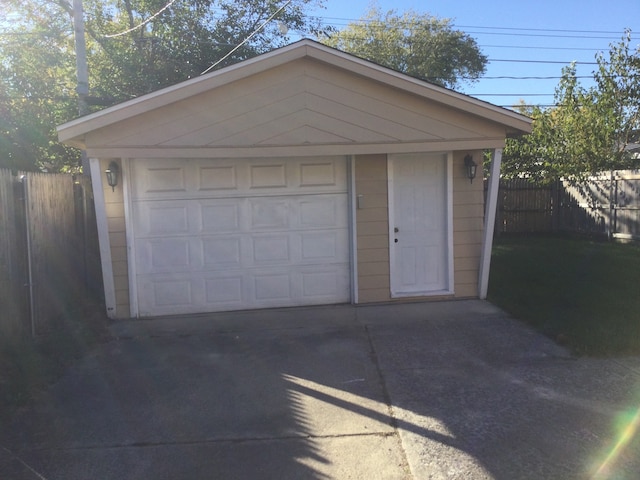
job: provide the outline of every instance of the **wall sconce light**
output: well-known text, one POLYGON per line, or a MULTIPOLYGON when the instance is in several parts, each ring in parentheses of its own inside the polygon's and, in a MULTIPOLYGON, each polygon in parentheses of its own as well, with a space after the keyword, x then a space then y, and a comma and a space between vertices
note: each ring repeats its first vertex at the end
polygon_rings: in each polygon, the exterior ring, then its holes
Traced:
POLYGON ((118 183, 119 165, 113 160, 105 171, 106 176, 108 185, 112 187, 112 191, 115 191, 115 187, 118 183))
POLYGON ((474 178, 476 177, 477 169, 477 165, 473 160, 472 155, 468 154, 464 157, 464 161, 467 173, 467 177, 469 178, 471 183, 472 183, 474 178))

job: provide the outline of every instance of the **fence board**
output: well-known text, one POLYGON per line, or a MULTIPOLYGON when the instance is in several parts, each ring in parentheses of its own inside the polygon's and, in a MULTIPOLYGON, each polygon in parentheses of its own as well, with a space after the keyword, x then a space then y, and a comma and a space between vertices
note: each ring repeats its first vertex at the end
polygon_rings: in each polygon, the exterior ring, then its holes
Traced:
POLYGON ((99 299, 102 291, 97 232, 92 194, 89 179, 57 174, 27 173, 15 177, 8 170, 0 170, 0 334, 26 333, 43 334, 50 330, 55 320, 62 317, 72 308, 84 302, 87 297, 99 299))
POLYGON ((565 181, 559 181, 550 186, 539 186, 531 183, 526 179, 501 180, 498 208, 498 222, 496 226, 496 233, 530 233, 569 232, 593 235, 640 239, 640 171, 616 171, 592 177, 580 183, 572 183, 565 181))
POLYGON ((32 302, 36 333, 44 333, 55 318, 65 312, 68 307, 73 304, 73 295, 80 290, 74 262, 78 256, 78 246, 75 231, 75 208, 73 180, 72 176, 36 173, 27 176, 27 212, 28 232, 31 237, 31 264, 33 288, 33 298, 32 302))
POLYGON ((24 253, 18 240, 20 237, 17 230, 16 215, 16 207, 20 207, 14 198, 14 189, 15 179, 9 170, 0 169, 0 335, 5 338, 11 338, 22 335, 26 332, 26 297, 24 289, 23 265, 21 261, 24 253))

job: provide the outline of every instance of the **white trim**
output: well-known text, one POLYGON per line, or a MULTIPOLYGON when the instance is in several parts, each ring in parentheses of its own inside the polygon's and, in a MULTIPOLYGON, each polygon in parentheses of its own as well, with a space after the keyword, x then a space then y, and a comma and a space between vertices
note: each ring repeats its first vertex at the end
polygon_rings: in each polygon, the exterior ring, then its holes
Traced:
POLYGON ((388 154, 387 157, 387 183, 388 205, 388 233, 389 269, 389 283, 390 287, 389 292, 391 298, 394 298, 393 287, 393 273, 395 270, 395 255, 393 255, 393 245, 395 218, 395 213, 393 193, 393 160, 392 155, 388 154))
POLYGON ((410 142, 347 144, 335 144, 278 146, 262 145, 251 147, 226 146, 214 147, 176 147, 132 146, 104 146, 88 147, 87 151, 92 156, 104 158, 116 157, 141 158, 205 158, 209 159, 220 158, 248 158, 326 156, 415 153, 442 153, 454 150, 481 150, 505 147, 505 136, 498 138, 432 140, 420 142, 410 142))
POLYGON ((127 158, 121 158, 122 168, 123 196, 127 251, 127 259, 129 283, 130 317, 135 318, 139 317, 138 297, 136 275, 137 275, 135 249, 135 239, 133 225, 133 212, 131 198, 131 161, 127 158))
POLYGON ((357 205, 355 175, 355 165, 356 159, 352 156, 347 156, 347 176, 349 207, 349 220, 351 240, 351 284, 352 292, 351 299, 353 304, 359 304, 359 293, 358 274, 357 261, 358 257, 357 253, 357 234, 356 213, 357 205))
POLYGON ((112 319, 116 318, 117 310, 114 279, 109 234, 108 221, 107 217, 105 199, 102 181, 102 173, 100 167, 100 161, 96 158, 89 158, 90 169, 95 208, 102 272, 106 311, 108 318, 112 319))
POLYGON ((447 293, 453 294, 455 293, 454 270, 454 237, 453 204, 453 151, 447 153, 446 172, 447 177, 446 181, 447 195, 447 202, 446 206, 447 210, 447 237, 448 267, 448 278, 449 284, 447 293))
POLYGON ((396 267, 393 253, 395 214, 393 195, 394 182, 393 177, 393 169, 394 155, 387 155, 388 206, 389 264, 389 272, 390 294, 391 298, 420 297, 447 295, 454 295, 454 254, 453 221, 453 152, 420 152, 431 157, 439 156, 438 161, 445 160, 445 169, 446 207, 447 210, 445 219, 447 232, 446 247, 448 276, 446 289, 442 290, 415 292, 393 292, 393 273, 396 267))
POLYGON ((502 156, 502 149, 495 149, 493 153, 487 194, 482 248, 480 260, 479 273, 479 283, 478 290, 479 298, 484 300, 487 297, 493 238, 496 215, 497 200, 499 187, 500 171, 502 156))

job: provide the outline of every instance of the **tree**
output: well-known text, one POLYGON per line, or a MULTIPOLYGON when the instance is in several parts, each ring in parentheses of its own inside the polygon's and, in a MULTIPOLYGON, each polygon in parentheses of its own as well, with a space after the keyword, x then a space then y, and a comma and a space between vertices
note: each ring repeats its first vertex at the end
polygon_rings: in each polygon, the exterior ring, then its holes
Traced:
MULTIPOLYGON (((320 20, 306 14, 311 3, 318 4, 318 0, 238 0, 84 0, 90 92, 88 100, 93 111, 136 97, 199 75, 242 42, 277 11, 277 16, 216 68, 220 68, 287 44, 290 40, 278 30, 277 21, 284 22, 292 31, 312 33, 321 28, 320 20)), ((4 27, 0 46, 0 167, 30 170, 71 171, 77 168, 79 151, 58 144, 55 126, 78 117, 71 0, 5 0, 5 11, 14 12, 17 19, 4 27)))
POLYGON ((517 139, 509 139, 505 149, 502 175, 506 177, 525 175, 535 181, 545 183, 561 177, 577 180, 589 175, 613 169, 636 168, 640 164, 640 160, 631 155, 627 148, 630 143, 637 142, 640 129, 640 46, 634 51, 630 50, 631 32, 627 31, 621 42, 611 45, 608 58, 600 52, 596 57, 598 68, 593 74, 594 85, 588 88, 583 87, 577 80, 575 65, 571 65, 563 69, 562 77, 555 94, 555 107, 547 109, 519 107, 520 112, 533 117, 533 134, 517 139))
POLYGON ((320 41, 327 45, 404 73, 445 87, 454 88, 458 87, 464 82, 474 82, 485 72, 487 57, 481 53, 475 39, 464 33, 454 29, 450 19, 443 19, 409 10, 399 15, 394 9, 384 13, 377 7, 373 7, 357 22, 351 23, 341 31, 320 36, 320 41))

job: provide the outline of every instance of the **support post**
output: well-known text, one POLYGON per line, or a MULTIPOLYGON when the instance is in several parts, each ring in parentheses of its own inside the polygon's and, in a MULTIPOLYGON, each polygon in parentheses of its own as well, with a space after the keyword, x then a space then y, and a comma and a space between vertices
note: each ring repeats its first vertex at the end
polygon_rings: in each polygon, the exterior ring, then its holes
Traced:
POLYGON ((90 161, 92 187, 96 211, 96 219, 99 241, 100 257, 102 269, 105 304, 108 318, 112 319, 116 318, 117 312, 117 306, 113 270, 108 224, 108 220, 106 210, 99 159, 93 157, 90 161))
POLYGON ((499 186, 501 161, 502 159, 502 149, 495 149, 492 157, 485 208, 483 239, 480 260, 478 292, 480 299, 486 299, 487 295, 492 248, 496 214, 497 201, 499 186))

